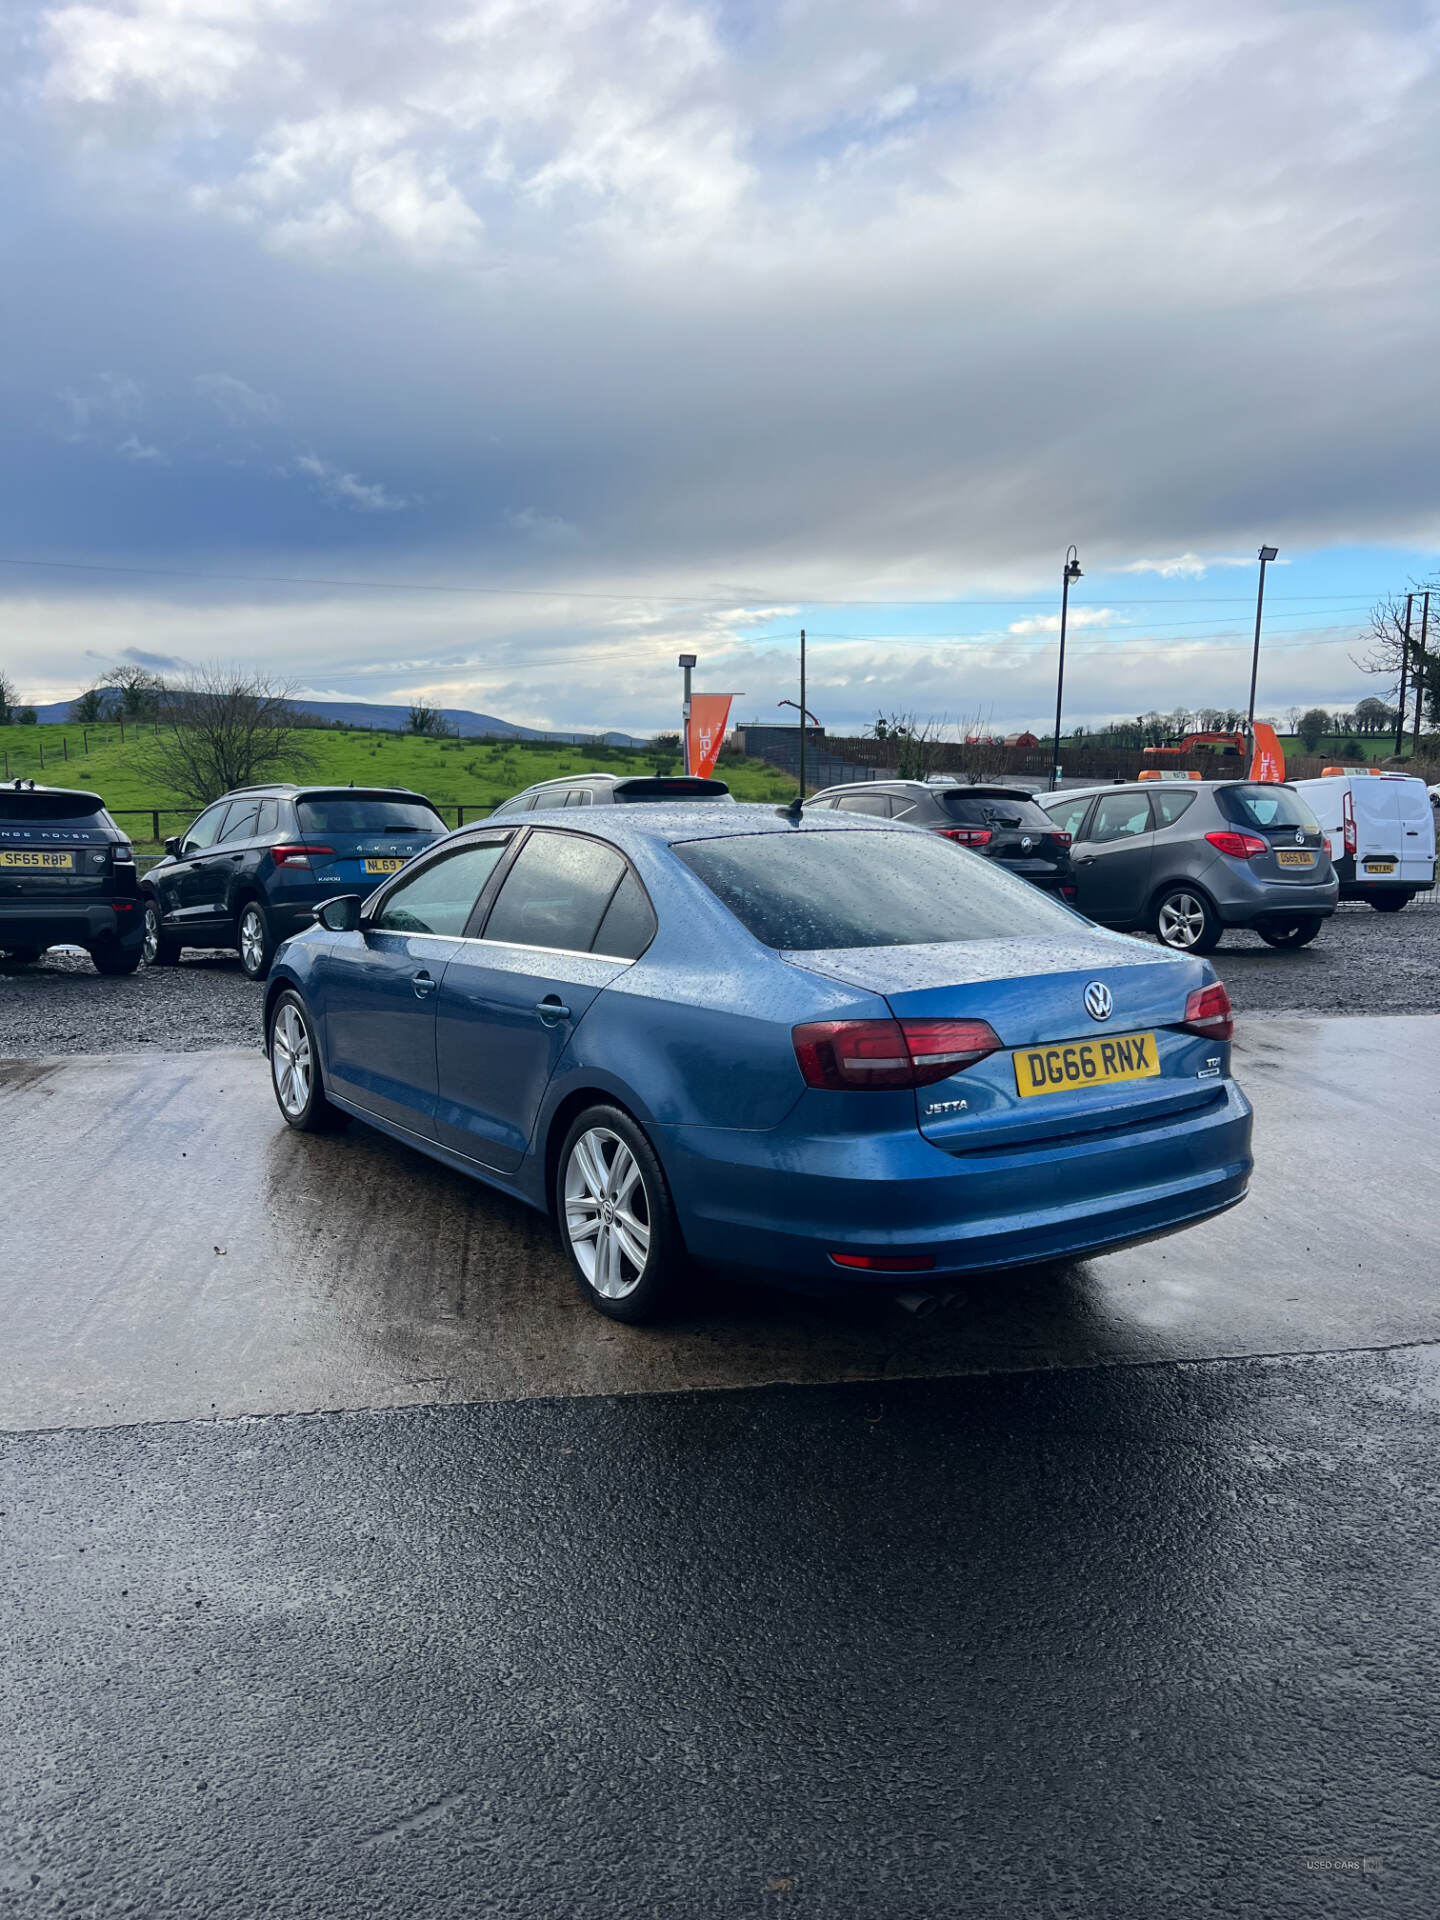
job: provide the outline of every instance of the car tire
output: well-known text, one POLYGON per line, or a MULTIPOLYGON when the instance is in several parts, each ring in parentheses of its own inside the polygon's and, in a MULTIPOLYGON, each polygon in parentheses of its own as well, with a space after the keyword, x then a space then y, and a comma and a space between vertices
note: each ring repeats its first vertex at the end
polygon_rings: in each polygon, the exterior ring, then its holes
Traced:
POLYGON ((266 1048, 270 1063, 272 1089, 286 1123, 299 1132, 328 1132, 344 1122, 345 1116, 332 1106, 325 1094, 311 1015, 299 993, 288 988, 280 993, 271 1009, 267 1023, 266 1048))
POLYGON ((98 972, 106 976, 117 977, 130 975, 136 972, 142 963, 143 949, 141 944, 123 945, 118 941, 100 942, 88 950, 98 972))
POLYGON ((1275 923, 1269 926, 1258 926, 1254 929, 1271 948, 1289 950, 1304 947, 1315 939, 1324 923, 1323 916, 1311 914, 1298 916, 1292 921, 1275 923))
POLYGON ((4 950, 4 958, 7 963, 21 966, 33 964, 40 959, 44 949, 36 948, 9 948, 4 950))
POLYGON ((152 895, 146 895, 144 909, 144 926, 141 952, 146 965, 170 966, 179 965, 183 943, 164 931, 158 900, 152 895))
POLYGON ((671 1306, 678 1291, 685 1260, 683 1238, 663 1170, 644 1132, 628 1114, 613 1105, 598 1105, 581 1112, 568 1128, 556 1165, 554 1204, 557 1227, 582 1296, 601 1313, 620 1322, 639 1324, 657 1319, 671 1306))
POLYGON ((1387 913, 1395 913, 1409 905, 1411 896, 1407 894, 1372 895, 1369 904, 1377 911, 1387 913))
POLYGON ((1152 921, 1153 929, 1160 942, 1175 951, 1207 955, 1219 945, 1224 929, 1208 899, 1195 888, 1183 885, 1166 888, 1156 900, 1152 921))
POLYGON ((257 982, 265 979, 269 971, 278 942, 270 916, 261 902, 253 900, 243 903, 237 917, 235 943, 239 952, 241 968, 247 978, 257 982))

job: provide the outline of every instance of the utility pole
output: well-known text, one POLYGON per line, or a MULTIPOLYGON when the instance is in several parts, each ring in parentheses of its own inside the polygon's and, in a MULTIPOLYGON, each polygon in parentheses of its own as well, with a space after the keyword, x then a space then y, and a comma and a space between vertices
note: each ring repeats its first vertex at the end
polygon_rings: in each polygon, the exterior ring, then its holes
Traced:
POLYGON ((1278 549, 1272 546, 1263 546, 1257 551, 1260 565, 1252 660, 1252 671, 1247 719, 1252 742, 1255 712, 1266 565, 1278 557, 1278 549))
POLYGON ((690 722, 691 712, 692 672, 697 662, 697 656, 693 654, 682 654, 677 661, 683 672, 682 732, 681 736, 684 772, 688 775, 691 771, 690 722))
POLYGON ((1055 727, 1049 788, 1053 792, 1057 787, 1060 774, 1060 739, 1063 697, 1063 683, 1068 610, 1068 594, 1070 583, 1083 577, 1076 548, 1073 544, 1068 549, 1062 573, 1062 605, 1060 625, 1055 727))
POLYGON ((1414 721, 1412 758, 1419 755, 1422 716, 1426 690, 1428 615, 1430 593, 1428 589, 1423 595, 1421 631, 1415 678, 1416 684, 1416 708, 1414 721))
POLYGON ((800 727, 799 750, 799 779, 800 797, 802 804, 806 794, 806 721, 807 717, 806 660, 806 631, 802 628, 800 632, 800 727))
POLYGON ((1395 743, 1395 754, 1397 758, 1402 755, 1407 693, 1407 677, 1409 658, 1413 597, 1407 593, 1401 652, 1401 672, 1399 688, 1395 743))

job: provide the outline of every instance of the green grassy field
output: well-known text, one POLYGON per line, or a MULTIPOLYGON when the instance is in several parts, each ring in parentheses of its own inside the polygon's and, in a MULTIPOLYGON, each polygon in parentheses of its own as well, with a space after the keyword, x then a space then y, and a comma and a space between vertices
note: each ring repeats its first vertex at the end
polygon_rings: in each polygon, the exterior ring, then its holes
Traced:
MULTIPOLYGON (((435 740, 392 733, 314 729, 302 734, 303 749, 314 757, 312 767, 276 767, 264 777, 328 783, 404 787, 419 791, 447 810, 463 804, 468 820, 536 781, 582 770, 646 773, 680 771, 680 758, 643 749, 591 748, 558 744, 435 740)), ((69 724, 0 727, 0 778, 32 777, 45 784, 83 788, 99 793, 112 810, 147 808, 193 813, 158 781, 146 765, 148 730, 127 725, 123 742, 117 725, 83 728, 69 724)), ((728 756, 718 772, 741 800, 784 801, 793 796, 795 783, 763 762, 728 756)), ((126 821, 140 845, 150 840, 140 821, 126 821)), ((182 820, 161 821, 162 833, 178 831, 182 820)))

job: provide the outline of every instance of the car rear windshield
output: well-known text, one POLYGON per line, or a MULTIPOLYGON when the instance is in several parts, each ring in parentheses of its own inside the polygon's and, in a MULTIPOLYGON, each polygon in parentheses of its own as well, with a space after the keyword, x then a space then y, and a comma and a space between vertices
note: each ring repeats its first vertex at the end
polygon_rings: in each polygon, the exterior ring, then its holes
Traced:
POLYGON ((672 849, 760 942, 781 952, 941 943, 1034 935, 1073 936, 1077 923, 1069 912, 1020 880, 939 837, 877 829, 746 836, 681 843, 672 849))
POLYGON ((972 794, 954 790, 943 790, 938 796, 945 812, 953 820, 968 825, 996 826, 1009 825, 1054 833, 1055 824, 1039 805, 1027 796, 972 794))
POLYGON ((444 821, 427 802, 345 794, 302 799, 297 805, 301 829, 305 834, 358 833, 434 832, 446 830, 444 821))
POLYGON ((1228 819, 1241 826, 1256 829, 1290 828, 1319 831, 1319 822, 1303 798, 1291 788, 1281 784, 1226 784, 1217 789, 1218 806, 1228 819))
POLYGON ((110 824, 98 796, 82 793, 31 791, 0 787, 0 825, 11 824, 30 826, 83 825, 91 827, 103 827, 110 824))
POLYGON ((726 799, 731 794, 728 786, 722 781, 689 776, 657 777, 651 778, 636 778, 617 783, 614 798, 621 803, 662 801, 680 799, 726 799))

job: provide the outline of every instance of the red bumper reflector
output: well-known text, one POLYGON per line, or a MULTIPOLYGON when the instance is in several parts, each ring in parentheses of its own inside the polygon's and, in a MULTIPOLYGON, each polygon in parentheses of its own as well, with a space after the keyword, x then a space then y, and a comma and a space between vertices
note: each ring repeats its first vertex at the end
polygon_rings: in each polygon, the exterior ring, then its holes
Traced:
POLYGON ((915 1272, 934 1270, 935 1255, 863 1255, 832 1252, 828 1256, 832 1263, 845 1268, 884 1272, 915 1272))

